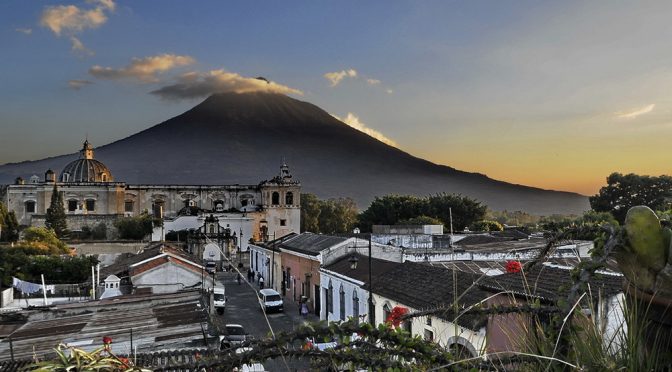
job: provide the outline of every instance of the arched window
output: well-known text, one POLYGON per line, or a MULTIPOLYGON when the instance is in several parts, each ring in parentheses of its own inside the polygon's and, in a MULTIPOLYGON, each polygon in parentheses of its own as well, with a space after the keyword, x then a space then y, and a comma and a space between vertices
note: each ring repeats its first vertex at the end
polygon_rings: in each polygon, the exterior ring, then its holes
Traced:
POLYGON ((77 210, 78 208, 78 201, 73 199, 69 199, 71 200, 68 200, 68 210, 69 212, 73 212, 77 210))
POLYGON ((26 213, 35 213, 36 207, 36 202, 34 201, 28 201, 25 203, 26 209, 26 213))
POLYGON ((345 292, 343 286, 343 285, 340 286, 339 295, 339 300, 340 320, 344 321, 345 319, 345 292))
POLYGON ((354 289, 352 298, 353 300, 353 317, 357 323, 358 321, 359 323, 359 301, 357 291, 358 290, 354 289))
POLYGON ((108 177, 106 173, 102 173, 101 177, 101 181, 103 182, 107 182, 108 181, 108 177))
POLYGON ((287 192, 285 198, 285 204, 288 205, 293 205, 293 193, 291 192, 287 192))
POLYGON ((87 199, 85 203, 86 209, 88 211, 95 211, 95 200, 91 199, 87 199))
POLYGON ((68 173, 63 173, 62 178, 62 182, 68 182, 70 177, 70 174, 68 173))
POLYGON ((130 213, 134 211, 134 201, 132 200, 125 200, 124 204, 124 208, 125 212, 129 212, 130 213))
POLYGON ((279 203, 280 197, 278 192, 273 192, 272 195, 272 200, 271 204, 274 205, 279 205, 279 203))
POLYGON ((327 310, 328 312, 333 314, 333 287, 332 282, 330 279, 329 282, 327 296, 327 310))
POLYGON ((214 210, 217 212, 223 212, 224 210, 224 202, 221 200, 215 200, 214 203, 214 210))

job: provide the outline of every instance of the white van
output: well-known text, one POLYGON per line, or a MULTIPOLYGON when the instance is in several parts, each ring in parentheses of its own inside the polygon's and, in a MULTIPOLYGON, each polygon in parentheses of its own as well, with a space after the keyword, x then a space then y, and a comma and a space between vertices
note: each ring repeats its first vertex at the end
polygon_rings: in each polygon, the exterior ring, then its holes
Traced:
POLYGON ((215 286, 213 290, 214 302, 214 306, 218 313, 222 314, 224 311, 226 304, 226 299, 225 290, 224 286, 218 285, 216 286, 215 286))
POLYGON ((259 298, 262 305, 263 305, 264 311, 268 312, 275 311, 283 311, 283 302, 282 298, 278 292, 272 289, 267 288, 259 291, 259 298))

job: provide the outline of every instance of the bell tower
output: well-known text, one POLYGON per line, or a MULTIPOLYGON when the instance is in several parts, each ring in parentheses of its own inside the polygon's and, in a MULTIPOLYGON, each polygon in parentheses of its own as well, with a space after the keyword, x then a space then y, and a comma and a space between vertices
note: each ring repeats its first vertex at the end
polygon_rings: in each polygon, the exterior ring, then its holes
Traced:
POLYGON ((89 160, 94 158, 94 152, 93 148, 87 139, 83 144, 83 148, 80 152, 80 157, 85 159, 89 159, 89 160))

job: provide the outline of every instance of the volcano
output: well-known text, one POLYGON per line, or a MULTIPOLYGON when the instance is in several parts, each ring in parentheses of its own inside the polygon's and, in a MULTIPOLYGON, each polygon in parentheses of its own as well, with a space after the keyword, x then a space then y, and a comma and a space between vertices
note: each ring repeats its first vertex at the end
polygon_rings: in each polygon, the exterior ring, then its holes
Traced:
MULTIPOLYGON (((223 93, 213 95, 187 112, 131 136, 96 149, 96 158, 108 166, 116 180, 132 184, 254 184, 276 175, 283 160, 289 165, 295 179, 301 181, 303 192, 316 193, 320 198, 349 197, 355 199, 361 208, 366 208, 374 197, 392 193, 424 196, 443 192, 457 193, 477 199, 495 210, 520 210, 539 215, 581 213, 589 208, 587 197, 574 193, 546 190, 498 181, 481 174, 464 172, 418 158, 375 139, 343 123, 315 105, 278 94, 262 93, 223 93)), ((11 183, 18 175, 26 179, 33 174, 42 175, 49 167, 58 173, 66 164, 76 158, 76 154, 0 166, 0 183, 11 183)))

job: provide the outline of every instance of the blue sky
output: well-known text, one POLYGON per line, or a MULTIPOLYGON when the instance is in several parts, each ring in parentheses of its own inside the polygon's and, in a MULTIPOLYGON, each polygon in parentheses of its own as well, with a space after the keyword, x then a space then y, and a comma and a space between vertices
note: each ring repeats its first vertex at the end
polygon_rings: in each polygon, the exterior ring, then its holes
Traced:
POLYGON ((401 149, 429 160, 511 182, 593 194, 611 171, 658 175, 669 172, 672 156, 669 150, 672 67, 672 3, 667 2, 411 1, 268 2, 256 1, 57 1, 17 1, 0 2, 0 77, 0 163, 42 158, 76 151, 85 135, 97 146, 131 135, 178 114, 200 102, 209 90, 259 89, 249 78, 261 75, 275 83, 273 89, 313 103, 368 133, 380 133, 401 149))

